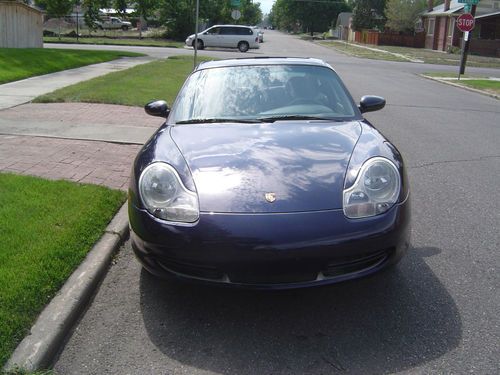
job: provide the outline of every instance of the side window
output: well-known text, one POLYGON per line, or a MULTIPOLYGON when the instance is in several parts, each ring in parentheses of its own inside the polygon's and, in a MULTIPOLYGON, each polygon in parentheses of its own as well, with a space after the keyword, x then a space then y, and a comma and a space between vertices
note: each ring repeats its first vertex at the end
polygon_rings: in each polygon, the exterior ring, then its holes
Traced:
POLYGON ((220 34, 221 28, 217 27, 213 28, 212 28, 207 31, 207 34, 212 35, 216 35, 220 34))
POLYGON ((235 28, 235 35, 252 35, 252 33, 251 29, 243 27, 237 27, 239 28, 235 28))
POLYGON ((237 34, 237 33, 234 27, 222 27, 221 30, 220 34, 223 35, 233 35, 237 34))
POLYGON ((435 19, 428 18, 428 20, 427 35, 431 36, 434 35, 435 19))

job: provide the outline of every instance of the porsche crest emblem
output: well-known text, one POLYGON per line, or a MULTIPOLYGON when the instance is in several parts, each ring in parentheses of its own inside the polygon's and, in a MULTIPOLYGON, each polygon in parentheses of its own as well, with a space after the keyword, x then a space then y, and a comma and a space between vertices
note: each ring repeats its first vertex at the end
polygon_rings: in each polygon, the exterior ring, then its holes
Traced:
POLYGON ((265 193, 265 197, 266 201, 270 202, 268 203, 273 203, 276 199, 276 194, 271 192, 269 193, 265 193))

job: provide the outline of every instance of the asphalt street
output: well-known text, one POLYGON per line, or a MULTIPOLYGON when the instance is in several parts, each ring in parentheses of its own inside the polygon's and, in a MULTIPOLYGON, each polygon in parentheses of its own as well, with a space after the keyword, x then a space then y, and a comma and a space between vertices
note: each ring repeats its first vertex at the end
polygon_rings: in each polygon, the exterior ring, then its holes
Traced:
MULTIPOLYGON (((263 47, 244 56, 304 56, 321 58, 333 65, 357 100, 364 94, 384 95, 388 104, 382 111, 367 114, 367 118, 399 148, 406 161, 410 178, 413 213, 412 249, 395 269, 369 278, 328 287, 282 292, 259 292, 230 290, 179 284, 161 281, 144 272, 133 257, 129 242, 122 247, 94 300, 67 343, 54 367, 56 374, 324 374, 340 373, 367 374, 405 373, 413 374, 452 373, 500 374, 500 331, 499 256, 500 201, 497 196, 500 179, 500 102, 492 98, 421 78, 418 73, 433 71, 456 71, 456 67, 366 60, 346 56, 324 47, 275 32, 266 32, 263 47)), ((156 57, 193 52, 187 49, 137 48, 156 57)), ((211 51, 202 52, 220 57, 242 57, 236 51, 211 51)), ((500 71, 468 68, 468 72, 476 71, 499 77, 500 71)))

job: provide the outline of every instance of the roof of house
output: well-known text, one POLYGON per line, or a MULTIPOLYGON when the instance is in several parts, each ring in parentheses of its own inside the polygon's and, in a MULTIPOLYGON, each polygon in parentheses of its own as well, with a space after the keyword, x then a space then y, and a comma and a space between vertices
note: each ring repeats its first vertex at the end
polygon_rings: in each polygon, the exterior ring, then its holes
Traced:
POLYGON ((26 4, 20 1, 16 1, 8 0, 10 1, 4 0, 0 0, 0 4, 4 6, 15 6, 22 7, 29 10, 30 11, 37 12, 41 14, 44 13, 43 11, 38 8, 37 7, 26 4))
POLYGON ((448 11, 444 11, 444 4, 439 5, 434 7, 432 11, 426 11, 421 15, 426 16, 449 15, 454 13, 463 9, 465 4, 463 3, 459 3, 458 0, 451 0, 450 3, 450 8, 448 11))
MULTIPOLYGON (((425 17, 434 16, 444 16, 453 14, 462 11, 465 5, 464 3, 461 3, 457 0, 450 0, 450 7, 448 11, 444 11, 444 4, 439 5, 434 7, 432 11, 426 11, 421 14, 425 17)), ((494 3, 499 1, 497 0, 481 0, 481 2, 477 5, 475 18, 482 18, 497 15, 499 11, 497 7, 494 3)))
POLYGON ((339 13, 336 24, 337 28, 339 26, 349 26, 349 21, 353 14, 352 12, 342 12, 340 13, 339 13))
POLYGON ((489 17, 500 16, 500 11, 495 12, 486 14, 484 14, 474 17, 477 19, 487 18, 489 17))

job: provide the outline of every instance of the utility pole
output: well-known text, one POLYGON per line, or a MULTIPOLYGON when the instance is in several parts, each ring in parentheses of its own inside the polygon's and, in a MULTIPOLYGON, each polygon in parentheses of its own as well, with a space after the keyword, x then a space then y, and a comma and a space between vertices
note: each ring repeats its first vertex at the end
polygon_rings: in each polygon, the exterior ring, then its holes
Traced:
POLYGON ((193 69, 196 68, 197 63, 197 59, 198 41, 198 28, 199 8, 199 0, 196 0, 196 8, 195 31, 194 50, 194 64, 193 69))
MULTIPOLYGON (((469 48, 471 36, 470 37, 470 32, 464 32, 464 38, 462 52, 460 65, 459 76, 464 74, 465 72, 465 67, 466 65, 469 48)), ((471 8, 470 14, 474 17, 475 17, 476 10, 476 6, 474 3, 471 8)))
POLYGON ((77 43, 79 43, 79 13, 81 10, 81 6, 79 1, 77 1, 76 6, 76 29, 77 29, 76 33, 77 43))

